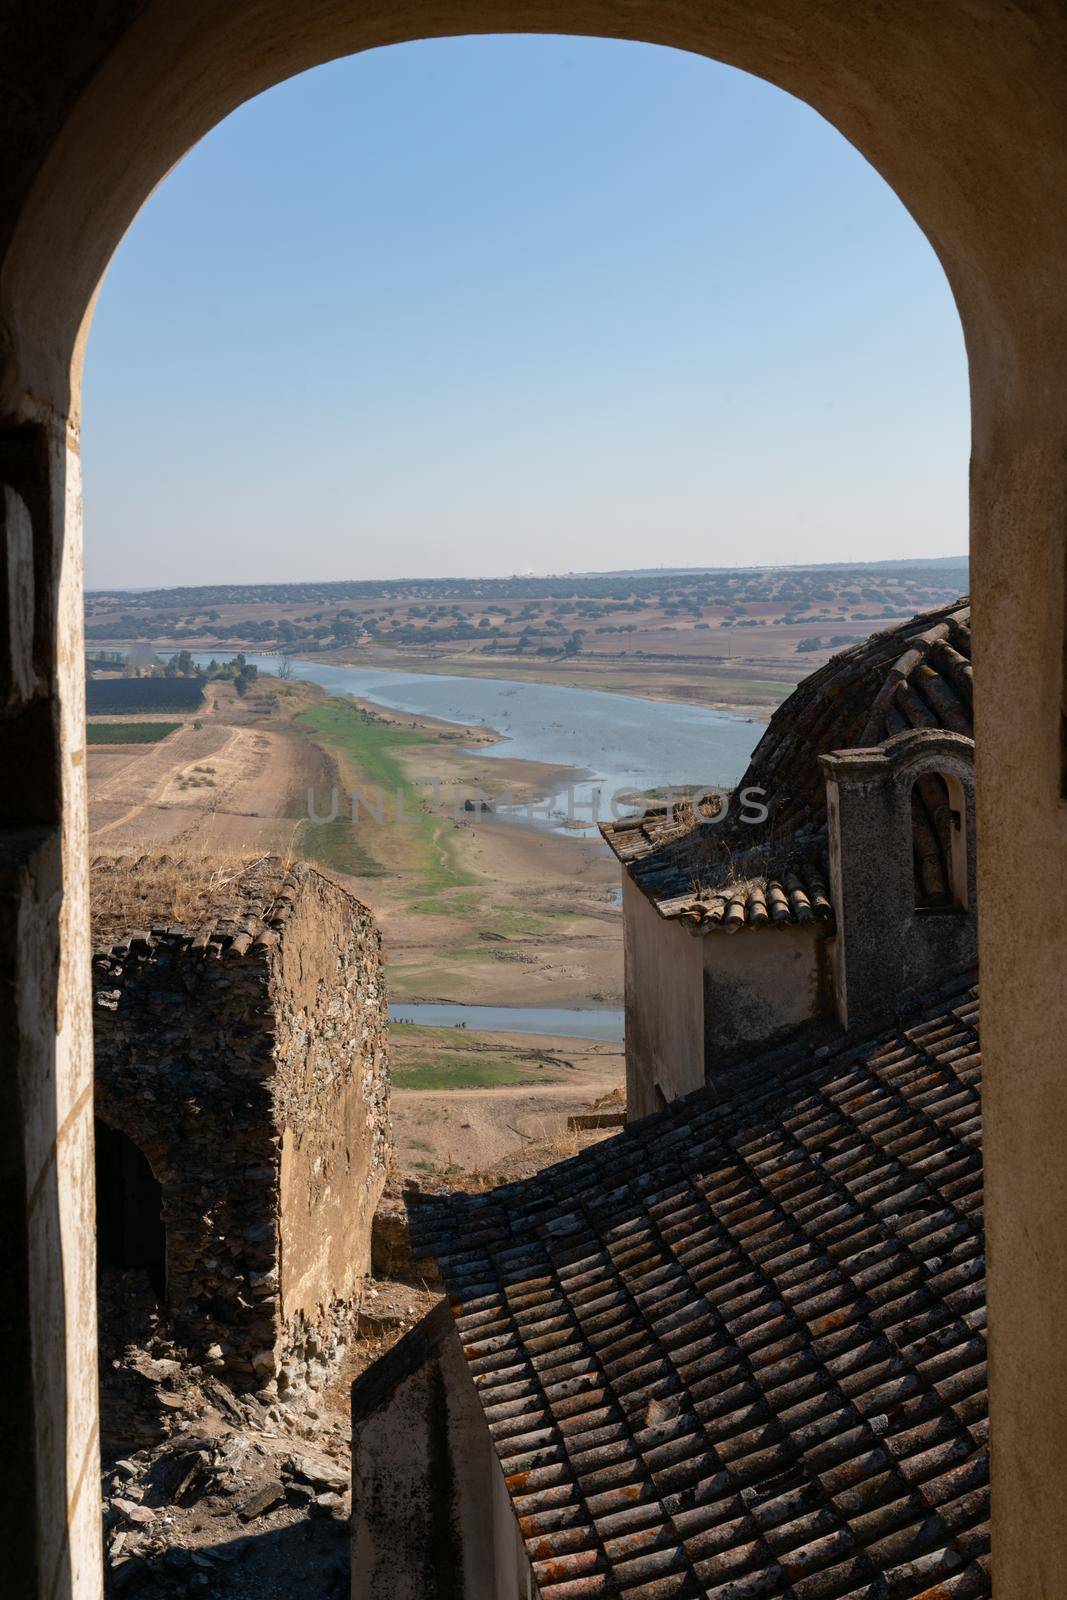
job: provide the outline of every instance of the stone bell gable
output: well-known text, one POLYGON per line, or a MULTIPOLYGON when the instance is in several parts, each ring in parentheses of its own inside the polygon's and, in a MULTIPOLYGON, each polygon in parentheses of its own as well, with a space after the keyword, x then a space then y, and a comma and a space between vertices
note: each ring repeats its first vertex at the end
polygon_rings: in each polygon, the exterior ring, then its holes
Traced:
POLYGON ((309 867, 268 858, 227 872, 213 869, 202 892, 190 894, 182 863, 94 862, 94 896, 104 927, 93 960, 99 1247, 102 1268, 147 1270, 181 1338, 195 1355, 225 1369, 235 1382, 312 1380, 320 1357, 329 1355, 345 1305, 369 1269, 371 1219, 384 1182, 390 1146, 385 996, 380 937, 369 911, 340 887, 309 867), (184 921, 169 921, 161 886, 168 886, 195 905, 184 921))
POLYGON ((940 979, 972 968, 977 961, 974 745, 972 738, 942 729, 917 729, 896 735, 875 748, 840 751, 821 756, 826 783, 831 890, 838 929, 832 952, 837 1013, 843 1025, 874 1021, 891 1014, 901 997, 931 987, 934 974, 940 979))

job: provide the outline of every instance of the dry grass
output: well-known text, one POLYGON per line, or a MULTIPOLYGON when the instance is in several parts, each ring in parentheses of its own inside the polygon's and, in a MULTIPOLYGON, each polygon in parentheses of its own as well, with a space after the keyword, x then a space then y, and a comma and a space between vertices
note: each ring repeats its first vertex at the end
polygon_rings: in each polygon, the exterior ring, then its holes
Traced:
POLYGON ((152 855, 121 854, 96 856, 92 863, 90 880, 93 941, 161 923, 176 923, 193 927, 236 896, 238 885, 265 862, 276 861, 275 877, 280 881, 290 863, 252 851, 214 851, 204 848, 152 855))
MULTIPOLYGON (((616 1129, 580 1129, 571 1127, 566 1116, 538 1119, 538 1132, 529 1135, 512 1128, 521 1146, 486 1167, 462 1169, 447 1155, 444 1163, 430 1175, 445 1189, 471 1193, 483 1193, 512 1182, 530 1179, 544 1169, 576 1156, 593 1144, 615 1135, 616 1129)), ((611 1108, 626 1102, 622 1091, 613 1091, 594 1103, 596 1108, 610 1104, 611 1108)))
POLYGON ((713 829, 703 829, 691 843, 692 875, 690 891, 694 899, 706 899, 718 895, 731 896, 750 886, 764 883, 775 854, 776 841, 769 840, 745 850, 730 849, 727 843, 715 836, 713 829))
POLYGON ((626 1103, 626 1090, 621 1086, 615 1086, 610 1090, 592 1101, 589 1109, 594 1112, 606 1110, 612 1110, 625 1109, 626 1103))

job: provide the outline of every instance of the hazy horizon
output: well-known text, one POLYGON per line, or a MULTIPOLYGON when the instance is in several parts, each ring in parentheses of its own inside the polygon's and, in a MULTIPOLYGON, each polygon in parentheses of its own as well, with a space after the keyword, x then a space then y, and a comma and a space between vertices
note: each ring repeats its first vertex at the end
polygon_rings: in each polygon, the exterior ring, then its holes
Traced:
POLYGON ((494 37, 432 41, 372 51, 294 78, 241 108, 188 155, 137 218, 104 283, 88 349, 84 414, 87 586, 91 589, 476 577, 916 560, 967 546, 968 394, 962 333, 947 281, 931 247, 883 180, 834 129, 803 103, 739 71, 663 47, 570 38, 494 37))
POLYGON ((218 580, 200 583, 177 581, 165 584, 85 585, 85 594, 161 591, 219 587, 297 587, 301 585, 340 586, 362 584, 446 584, 450 582, 553 581, 571 578, 576 580, 628 576, 641 577, 730 572, 792 571, 905 567, 954 568, 969 565, 969 555, 965 553, 907 558, 871 558, 866 561, 814 563, 786 563, 709 567, 689 567, 603 568, 560 571, 464 574, 443 572, 412 575, 391 574, 375 578, 348 574, 336 577, 312 579, 293 574, 269 580, 218 580))

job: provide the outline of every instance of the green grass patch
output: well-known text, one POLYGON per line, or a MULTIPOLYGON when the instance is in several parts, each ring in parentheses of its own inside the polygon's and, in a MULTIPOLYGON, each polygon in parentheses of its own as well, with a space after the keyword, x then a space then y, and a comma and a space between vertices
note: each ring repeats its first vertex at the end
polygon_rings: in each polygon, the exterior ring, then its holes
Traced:
POLYGON ((416 898, 410 902, 410 911, 421 916, 440 916, 475 924, 479 932, 494 933, 506 938, 545 937, 556 931, 562 922, 579 920, 577 913, 561 912, 547 915, 512 906, 499 906, 487 901, 483 895, 462 893, 416 898))
POLYGON ((374 858, 364 845, 358 831, 347 818, 338 818, 331 822, 317 823, 305 820, 299 832, 299 849, 303 858, 348 875, 360 877, 386 876, 386 871, 374 858))
MULTIPOLYGON (((451 819, 429 815, 419 809, 420 794, 405 775, 399 753, 403 750, 439 742, 431 732, 410 733, 369 720, 354 702, 331 698, 301 713, 295 720, 313 740, 337 754, 348 782, 360 797, 361 827, 389 828, 404 844, 405 874, 413 894, 430 896, 477 882, 457 864, 451 819)), ((355 832, 348 817, 316 827, 319 833, 329 826, 355 832)), ((329 797, 319 797, 319 812, 325 812, 329 797)), ((359 847, 365 855, 370 855, 365 846, 359 847)))
POLYGON ((393 1064, 392 1079, 395 1088, 426 1091, 499 1087, 515 1087, 535 1084, 544 1080, 547 1069, 540 1063, 503 1053, 481 1052, 468 1054, 450 1051, 446 1053, 424 1055, 414 1054, 408 1059, 393 1064))
POLYGON ((354 766, 365 784, 379 784, 391 790, 410 788, 396 753, 401 749, 433 742, 432 735, 408 733, 365 719, 359 707, 348 701, 332 698, 299 714, 296 720, 313 733, 318 741, 333 748, 354 766))
POLYGON ((396 1089, 431 1090, 524 1086, 555 1079, 552 1066, 536 1057, 498 1046, 493 1036, 447 1027, 428 1027, 420 1024, 390 1023, 390 1034, 394 1049, 392 1080, 396 1089))
POLYGON ((88 723, 86 730, 87 744, 151 744, 160 742, 183 725, 179 722, 131 722, 127 723, 88 723))
POLYGON ((491 913, 492 908, 487 906, 482 895, 471 893, 459 893, 446 896, 420 897, 410 901, 410 910, 420 915, 437 915, 448 916, 459 919, 470 920, 486 916, 491 913))
POLYGON ((395 1042, 427 1045, 433 1044, 448 1048, 473 1048, 496 1049, 496 1041, 491 1035, 448 1026, 436 1026, 400 1021, 390 1021, 390 1036, 395 1042))

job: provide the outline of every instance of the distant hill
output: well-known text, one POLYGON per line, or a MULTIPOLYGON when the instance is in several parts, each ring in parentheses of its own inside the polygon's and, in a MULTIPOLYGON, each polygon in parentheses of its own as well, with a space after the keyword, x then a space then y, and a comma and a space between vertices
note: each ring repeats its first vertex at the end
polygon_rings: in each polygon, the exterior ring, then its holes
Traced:
POLYGON ((247 605, 341 604, 345 601, 405 598, 480 600, 528 598, 538 600, 576 597, 585 599, 656 598, 668 590, 696 588, 709 596, 747 591, 750 599, 774 598, 781 584, 853 577, 858 583, 883 576, 927 584, 935 577, 949 583, 951 574, 959 574, 958 588, 967 590, 968 560, 962 555, 873 562, 725 568, 656 568, 554 575, 489 578, 440 577, 269 584, 216 584, 153 589, 87 590, 88 609, 91 613, 110 600, 132 613, 140 610, 186 612, 247 605))

